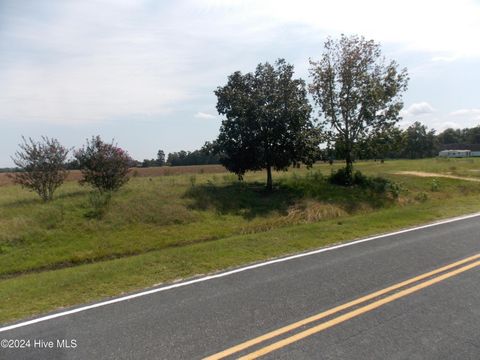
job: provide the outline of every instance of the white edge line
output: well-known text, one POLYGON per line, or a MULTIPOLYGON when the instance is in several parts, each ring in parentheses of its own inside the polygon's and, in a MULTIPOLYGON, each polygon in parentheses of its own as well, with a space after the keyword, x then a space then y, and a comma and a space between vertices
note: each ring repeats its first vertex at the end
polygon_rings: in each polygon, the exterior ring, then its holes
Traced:
POLYGON ((57 313, 4 327, 0 328, 0 332, 3 332, 18 328, 53 319, 100 307, 121 302, 164 291, 227 276, 249 270, 273 264, 329 251, 366 242, 378 239, 397 235, 427 228, 448 223, 472 218, 480 216, 480 212, 476 213, 452 218, 415 227, 405 229, 389 233, 382 234, 371 237, 344 243, 307 252, 276 259, 243 267, 228 271, 191 280, 145 291, 85 306, 62 312, 57 313))

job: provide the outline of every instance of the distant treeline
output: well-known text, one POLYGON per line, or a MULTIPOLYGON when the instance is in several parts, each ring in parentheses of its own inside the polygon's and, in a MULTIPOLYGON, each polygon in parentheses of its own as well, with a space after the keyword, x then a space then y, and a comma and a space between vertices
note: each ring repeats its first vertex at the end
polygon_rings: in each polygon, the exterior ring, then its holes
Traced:
MULTIPOLYGON (((173 166, 203 165, 214 164, 219 164, 219 156, 214 154, 211 150, 212 143, 207 142, 201 149, 190 151, 181 150, 181 151, 169 153, 165 159, 165 154, 163 150, 159 150, 157 153, 157 158, 149 159, 144 159, 143 161, 131 160, 130 167, 140 167, 145 168, 150 167, 173 166)), ((80 165, 74 157, 66 162, 66 170, 76 170, 80 169, 80 165)), ((13 172, 20 171, 16 168, 0 168, 0 173, 13 172)))
MULTIPOLYGON (((416 122, 404 130, 396 127, 391 129, 387 132, 375 134, 363 140, 358 149, 359 149, 355 157, 358 159, 376 159, 380 160, 388 158, 392 159, 403 158, 412 159, 432 157, 437 156, 439 151, 445 149, 450 149, 454 150, 465 149, 476 150, 480 145, 480 126, 470 128, 458 129, 449 128, 445 130, 437 135, 435 129, 428 129, 428 127, 418 122, 416 122)), ((335 143, 321 150, 321 160, 344 159, 344 147, 340 138, 335 143)))
MULTIPOLYGON (((375 159, 395 159, 402 158, 413 159, 437 156, 439 151, 453 145, 452 149, 467 148, 472 145, 480 145, 480 125, 472 128, 457 129, 449 128, 437 135, 435 129, 430 129, 419 122, 415 123, 403 130, 397 127, 392 128, 387 132, 373 135, 364 140, 360 145, 356 158, 360 160, 375 159)), ((196 165, 219 164, 219 156, 214 154, 212 150, 213 144, 208 141, 202 148, 194 151, 181 151, 169 153, 165 160, 164 152, 159 150, 157 159, 138 161, 133 166, 142 167, 167 166, 181 166, 196 165)), ((341 139, 337 139, 334 144, 325 146, 319 152, 318 160, 327 161, 337 159, 344 159, 344 148, 341 139)))
POLYGON ((7 173, 20 171, 16 168, 0 168, 0 173, 7 173))
POLYGON ((212 146, 211 142, 207 142, 201 149, 190 151, 181 150, 181 151, 169 153, 165 159, 165 154, 163 150, 158 150, 156 159, 146 159, 141 162, 136 160, 133 166, 139 167, 145 167, 168 166, 179 166, 198 165, 219 164, 219 156, 214 154, 211 150, 212 146))

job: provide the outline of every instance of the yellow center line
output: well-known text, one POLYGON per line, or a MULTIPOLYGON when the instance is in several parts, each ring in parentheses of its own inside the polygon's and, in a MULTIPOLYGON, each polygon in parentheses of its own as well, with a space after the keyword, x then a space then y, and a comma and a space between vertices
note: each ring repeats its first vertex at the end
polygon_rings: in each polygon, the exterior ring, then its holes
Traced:
POLYGON ((331 320, 318 325, 282 340, 239 358, 241 360, 246 360, 255 359, 312 335, 319 332, 339 324, 353 318, 382 306, 393 301, 413 293, 449 278, 476 267, 480 265, 480 261, 478 261, 451 271, 394 294, 337 317, 331 320))
POLYGON ((480 254, 475 255, 423 274, 404 281, 367 295, 320 313, 296 322, 253 339, 247 341, 225 350, 207 357, 203 360, 217 360, 226 357, 260 343, 288 332, 336 313, 362 303, 373 299, 377 297, 424 279, 476 259, 480 258, 480 254))

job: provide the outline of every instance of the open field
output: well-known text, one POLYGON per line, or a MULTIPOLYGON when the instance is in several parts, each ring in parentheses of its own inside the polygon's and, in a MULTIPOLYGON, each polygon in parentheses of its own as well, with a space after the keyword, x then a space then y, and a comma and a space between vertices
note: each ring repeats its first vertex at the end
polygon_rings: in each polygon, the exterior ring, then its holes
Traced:
POLYGON ((421 171, 480 179, 480 159, 423 159, 357 163, 356 168, 369 175, 381 175, 400 184, 399 198, 359 188, 345 188, 331 185, 324 179, 333 169, 341 167, 342 163, 316 165, 313 169, 293 169, 284 173, 274 173, 275 190, 271 195, 263 190, 264 173, 248 173, 244 183, 238 183, 235 176, 226 172, 218 166, 137 169, 130 182, 116 194, 101 219, 89 217, 92 208, 90 190, 71 180, 62 186, 51 203, 43 204, 34 195, 17 186, 7 185, 0 187, 0 321, 4 322, 61 307, 111 296, 160 283, 289 253, 296 252, 446 217, 480 210, 480 185, 475 182, 442 177, 434 178, 395 174, 401 171, 421 171))
MULTIPOLYGON (((221 173, 226 171, 224 167, 220 165, 198 165, 194 166, 157 167, 143 168, 135 168, 131 169, 130 176, 135 177, 167 176, 183 174, 187 173, 192 174, 200 174, 221 173)), ((0 173, 0 186, 9 185, 13 183, 11 178, 8 175, 8 173, 0 173)), ((69 171, 67 181, 73 181, 81 179, 81 172, 78 170, 69 171)))

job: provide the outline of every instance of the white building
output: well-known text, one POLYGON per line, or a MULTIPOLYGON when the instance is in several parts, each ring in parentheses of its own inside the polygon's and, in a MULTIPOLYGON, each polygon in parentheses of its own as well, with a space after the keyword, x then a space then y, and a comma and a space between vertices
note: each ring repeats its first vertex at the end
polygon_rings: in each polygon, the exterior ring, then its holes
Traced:
POLYGON ((443 150, 441 151, 440 151, 438 156, 440 157, 455 158, 463 158, 472 156, 471 151, 469 150, 443 150))

